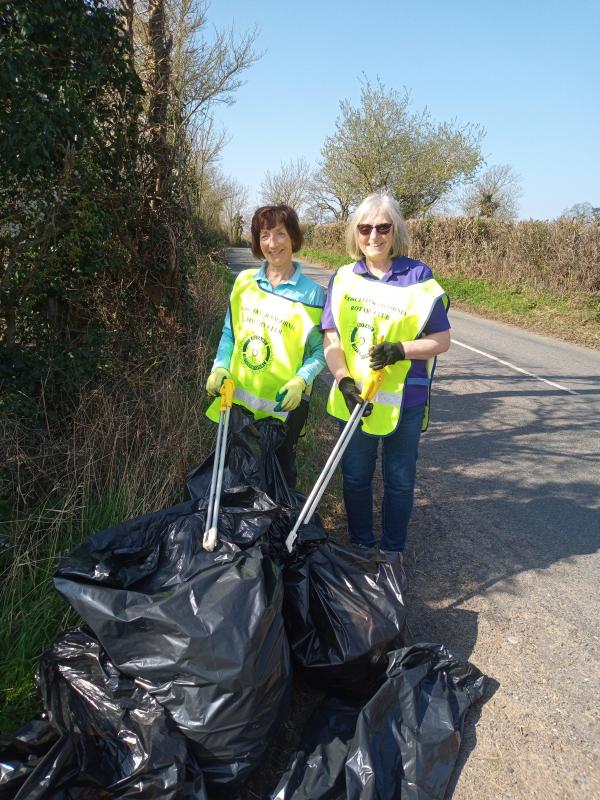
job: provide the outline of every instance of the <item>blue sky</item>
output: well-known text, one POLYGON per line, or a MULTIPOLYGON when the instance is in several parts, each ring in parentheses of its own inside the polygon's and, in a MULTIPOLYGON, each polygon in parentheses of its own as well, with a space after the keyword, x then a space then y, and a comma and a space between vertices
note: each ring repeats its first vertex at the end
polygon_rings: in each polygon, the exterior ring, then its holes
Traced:
POLYGON ((218 106, 215 117, 231 138, 220 159, 223 172, 249 187, 251 202, 255 202, 265 171, 277 172, 281 162, 301 156, 316 165, 324 139, 333 133, 341 99, 358 100, 362 72, 374 81, 378 76, 387 87, 410 89, 414 111, 427 107, 434 120, 478 123, 487 130, 482 148, 488 164, 510 164, 521 177, 520 218, 552 219, 574 203, 587 201, 600 206, 600 0, 528 0, 481 3, 470 0, 414 2, 349 2, 304 0, 297 2, 215 0, 208 11, 209 27, 226 28, 234 24, 239 34, 256 25, 259 29, 257 48, 265 55, 245 73, 246 84, 237 92, 234 106, 218 106))

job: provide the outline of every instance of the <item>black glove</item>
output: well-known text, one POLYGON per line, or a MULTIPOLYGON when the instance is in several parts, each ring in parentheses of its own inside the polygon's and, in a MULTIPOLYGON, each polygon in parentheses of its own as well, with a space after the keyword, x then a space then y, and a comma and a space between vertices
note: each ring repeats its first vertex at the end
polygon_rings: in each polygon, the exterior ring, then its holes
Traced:
MULTIPOLYGON (((349 377, 344 377, 339 382, 338 387, 343 396, 345 402, 350 413, 353 411, 357 404, 362 404, 365 402, 362 398, 354 380, 349 377)), ((362 416, 366 417, 370 415, 373 408, 372 403, 367 403, 362 416)))
POLYGON ((387 366, 395 363, 406 358, 404 348, 402 342, 383 342, 372 347, 369 353, 370 358, 369 365, 372 370, 380 370, 387 366))

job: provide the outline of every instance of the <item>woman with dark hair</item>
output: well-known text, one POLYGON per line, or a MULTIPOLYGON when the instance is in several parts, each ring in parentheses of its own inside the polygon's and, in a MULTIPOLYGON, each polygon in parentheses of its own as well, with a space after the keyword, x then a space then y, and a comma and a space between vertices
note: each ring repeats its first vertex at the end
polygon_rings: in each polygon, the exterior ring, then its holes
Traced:
POLYGON ((331 280, 322 319, 327 364, 335 380, 329 397, 328 412, 344 423, 357 403, 362 403, 359 391, 372 370, 384 370, 384 378, 372 404, 365 410, 362 425, 355 433, 342 459, 343 491, 350 537, 353 543, 373 547, 378 544, 373 523, 373 479, 379 444, 381 440, 383 484, 382 534, 379 544, 381 550, 401 564, 413 502, 416 467, 420 434, 427 426, 429 415, 429 390, 437 355, 448 350, 451 340, 447 313, 448 299, 426 264, 408 257, 409 234, 397 202, 388 194, 372 194, 359 205, 347 225, 347 249, 354 262, 340 268, 331 280))
MULTIPOLYGON (((215 360, 206 387, 210 395, 217 396, 224 380, 231 377, 235 386, 234 402, 252 412, 255 419, 275 417, 286 423, 286 438, 276 453, 288 483, 292 488, 297 480, 295 460, 297 441, 305 426, 312 384, 325 365, 320 323, 325 294, 323 288, 303 274, 299 263, 291 258, 301 247, 303 238, 296 212, 286 205, 260 207, 254 214, 251 225, 252 251, 255 257, 263 261, 261 268, 244 270, 237 277, 233 287, 215 360)), ((217 399, 207 410, 208 417, 218 422, 220 403, 217 399)))

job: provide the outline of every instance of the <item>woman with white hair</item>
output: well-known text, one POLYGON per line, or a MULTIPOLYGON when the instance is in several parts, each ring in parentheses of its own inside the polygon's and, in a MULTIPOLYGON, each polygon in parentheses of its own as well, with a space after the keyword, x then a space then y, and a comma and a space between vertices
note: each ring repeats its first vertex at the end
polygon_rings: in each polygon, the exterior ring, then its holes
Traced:
POLYGON ((344 424, 360 399, 360 389, 372 370, 384 370, 384 378, 378 392, 365 411, 361 427, 355 433, 342 459, 343 491, 351 543, 376 548, 401 563, 413 504, 415 475, 420 434, 427 426, 429 415, 429 391, 437 354, 447 351, 450 345, 450 326, 447 315, 448 298, 426 264, 408 257, 409 235, 398 204, 390 195, 379 193, 366 198, 351 217, 347 229, 347 249, 354 262, 340 268, 330 282, 321 323, 326 361, 335 380, 330 393, 327 411, 344 424), (374 532, 372 484, 380 439, 382 443, 382 469, 384 488, 382 514, 382 536, 378 543, 374 532))

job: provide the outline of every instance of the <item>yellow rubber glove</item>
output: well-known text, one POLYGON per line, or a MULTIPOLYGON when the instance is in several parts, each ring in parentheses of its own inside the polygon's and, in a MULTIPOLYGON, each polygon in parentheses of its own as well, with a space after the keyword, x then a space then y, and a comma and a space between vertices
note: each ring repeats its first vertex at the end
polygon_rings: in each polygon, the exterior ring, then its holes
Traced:
POLYGON ((276 396, 277 404, 273 410, 289 412, 297 408, 301 401, 303 392, 306 387, 306 382, 300 376, 295 376, 282 386, 276 396))
POLYGON ((206 386, 206 390, 210 396, 218 396, 222 384, 225 379, 231 379, 231 373, 227 369, 219 367, 214 370, 209 376, 206 386))

